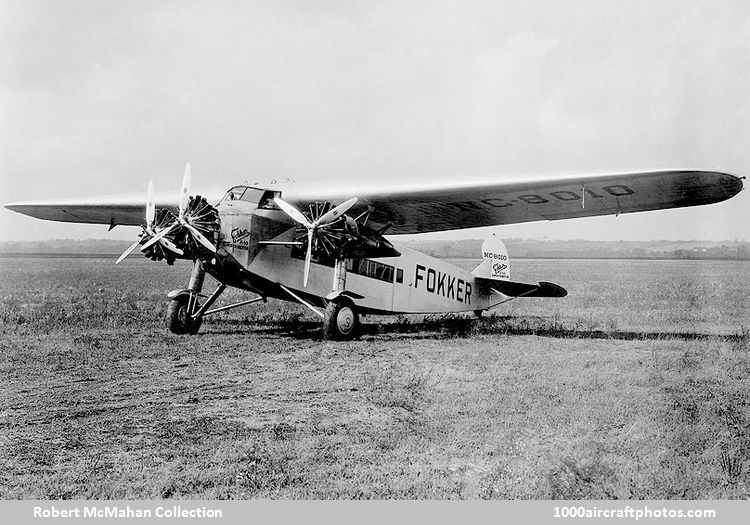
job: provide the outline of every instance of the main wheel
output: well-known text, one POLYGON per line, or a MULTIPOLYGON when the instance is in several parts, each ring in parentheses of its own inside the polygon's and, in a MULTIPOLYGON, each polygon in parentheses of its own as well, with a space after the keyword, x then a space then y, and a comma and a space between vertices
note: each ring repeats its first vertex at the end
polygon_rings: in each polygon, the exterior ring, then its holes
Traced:
POLYGON ((356 337, 359 330, 359 320, 357 310, 354 304, 349 300, 340 298, 329 302, 326 308, 324 320, 324 339, 331 340, 348 340, 356 337))
POLYGON ((166 323, 170 331, 176 334, 197 334, 202 323, 202 317, 195 319, 191 319, 188 311, 189 295, 183 294, 172 299, 169 303, 167 308, 166 323))

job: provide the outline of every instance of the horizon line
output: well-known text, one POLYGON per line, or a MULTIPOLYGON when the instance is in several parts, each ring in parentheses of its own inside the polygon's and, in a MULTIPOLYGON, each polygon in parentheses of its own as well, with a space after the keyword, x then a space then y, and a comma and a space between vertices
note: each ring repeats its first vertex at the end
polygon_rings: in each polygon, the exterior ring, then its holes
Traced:
MULTIPOLYGON (((522 240, 526 241, 549 242, 574 242, 578 241, 608 243, 631 242, 667 242, 682 243, 711 242, 748 243, 750 240, 744 238, 740 239, 670 239, 666 238, 654 239, 616 239, 600 240, 584 238, 549 238, 527 237, 503 237, 503 241, 522 240)), ((88 242, 129 243, 133 240, 123 239, 97 238, 93 237, 81 239, 79 238, 60 237, 35 240, 0 240, 0 244, 9 243, 40 243, 63 242, 88 242)), ((400 242, 408 242, 427 243, 461 241, 486 241, 486 237, 454 237, 439 239, 399 239, 400 242)), ((391 237, 401 237, 401 235, 391 235, 391 237)), ((409 234, 410 237, 415 234, 409 234)))

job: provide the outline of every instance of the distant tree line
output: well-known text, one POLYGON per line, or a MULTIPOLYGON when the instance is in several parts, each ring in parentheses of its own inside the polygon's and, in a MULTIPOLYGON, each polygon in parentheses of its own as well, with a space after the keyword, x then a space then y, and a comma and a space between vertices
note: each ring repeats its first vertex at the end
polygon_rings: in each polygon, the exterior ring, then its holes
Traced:
MULTIPOLYGON (((689 259, 750 260, 750 243, 737 241, 597 241, 575 240, 540 240, 511 238, 504 241, 511 257, 516 258, 601 258, 624 259, 689 259)), ((410 241, 401 244, 439 258, 481 258, 481 239, 454 241, 410 241)))
MULTIPOLYGON (((542 240, 509 238, 504 241, 512 258, 550 258, 681 259, 743 260, 750 260, 750 242, 734 241, 602 241, 572 240, 542 240)), ((71 254, 94 255, 119 255, 131 242, 106 239, 90 239, 84 240, 58 239, 45 241, 18 241, 0 242, 0 254, 71 254)), ((482 238, 459 240, 423 241, 400 241, 401 244, 439 258, 462 258, 481 259, 482 238)))

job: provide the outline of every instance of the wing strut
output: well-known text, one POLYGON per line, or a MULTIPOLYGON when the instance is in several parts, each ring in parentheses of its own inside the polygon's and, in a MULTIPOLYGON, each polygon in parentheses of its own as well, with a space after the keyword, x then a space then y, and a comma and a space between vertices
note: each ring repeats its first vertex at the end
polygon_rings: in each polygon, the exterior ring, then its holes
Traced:
POLYGON ((318 316, 323 319, 325 316, 321 311, 310 303, 306 301, 282 284, 278 283, 278 286, 288 293, 292 297, 300 303, 308 308, 312 311, 318 316))

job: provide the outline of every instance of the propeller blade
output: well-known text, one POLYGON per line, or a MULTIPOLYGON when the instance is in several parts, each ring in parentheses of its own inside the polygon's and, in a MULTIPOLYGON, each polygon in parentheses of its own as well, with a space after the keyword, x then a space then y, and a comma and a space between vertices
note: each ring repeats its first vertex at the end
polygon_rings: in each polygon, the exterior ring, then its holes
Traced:
POLYGON ((313 226, 323 225, 331 222, 339 217, 345 213, 356 203, 358 199, 354 197, 335 207, 330 210, 323 215, 315 222, 313 226))
POLYGON ((179 255, 184 255, 184 251, 179 248, 174 244, 166 238, 162 238, 159 242, 163 246, 169 250, 179 255))
POLYGON ((313 236, 313 230, 309 228, 307 232, 308 242, 308 246, 305 261, 304 274, 303 283, 303 287, 306 287, 308 279, 310 266, 311 262, 312 242, 313 236))
POLYGON ((215 253, 216 249, 210 241, 194 227, 185 221, 184 225, 193 235, 198 242, 211 251, 215 253))
POLYGON ((184 217, 185 212, 187 208, 189 200, 189 192, 191 180, 191 166, 187 162, 184 175, 182 185, 179 203, 179 216, 184 217))
POLYGON ((128 247, 116 261, 115 264, 118 264, 128 256, 140 243, 140 239, 136 241, 132 244, 132 245, 128 247))
POLYGON ((177 224, 173 224, 168 227, 163 229, 158 233, 154 236, 142 246, 141 251, 145 251, 149 247, 158 242, 172 230, 177 224))
POLYGON ((147 198, 146 215, 146 222, 148 229, 152 228, 155 215, 155 207, 154 188, 153 181, 149 181, 148 188, 147 198))
POLYGON ((314 227, 303 214, 292 205, 284 201, 278 197, 274 197, 274 200, 279 207, 293 219, 297 222, 303 225, 308 229, 314 227))

